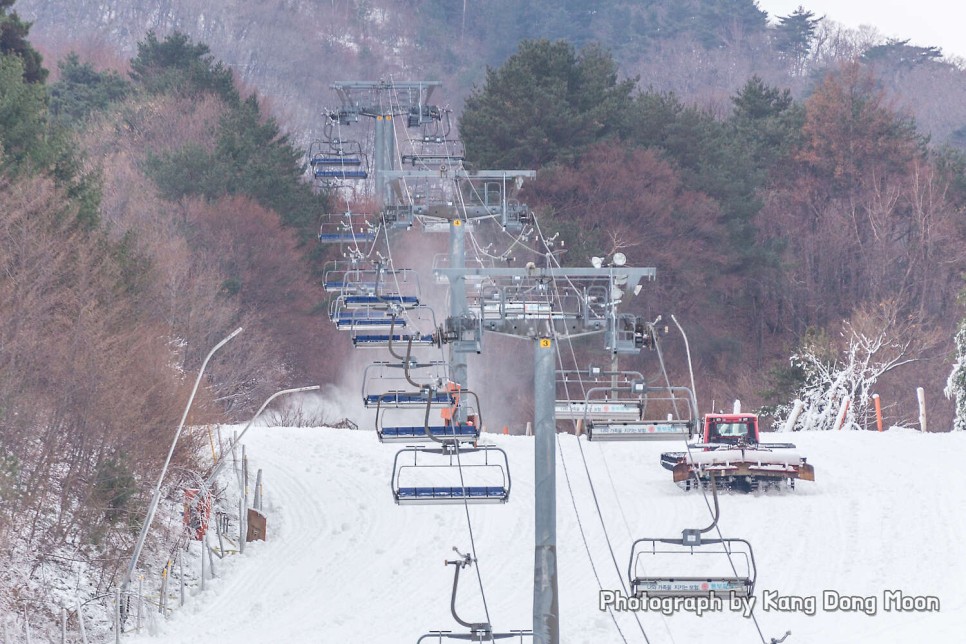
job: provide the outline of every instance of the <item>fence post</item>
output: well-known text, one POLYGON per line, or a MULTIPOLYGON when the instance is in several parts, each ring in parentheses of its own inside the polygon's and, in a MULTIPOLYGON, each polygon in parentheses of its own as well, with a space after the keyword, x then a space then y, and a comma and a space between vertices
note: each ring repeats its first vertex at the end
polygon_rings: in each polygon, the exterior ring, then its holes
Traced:
POLYGON ((919 418, 920 428, 922 432, 927 432, 926 404, 925 400, 924 387, 917 387, 917 395, 919 407, 919 418))
POLYGON ((236 450, 237 438, 237 431, 233 431, 233 435, 232 437, 231 444, 232 466, 235 474, 236 482, 239 482, 238 463, 237 454, 236 450))
POLYGON ((263 471, 260 467, 257 471, 255 487, 253 506, 257 511, 262 511, 262 475, 263 471))
POLYGON ((201 550, 200 554, 201 556, 201 579, 200 583, 201 591, 205 590, 206 565, 205 562, 205 549, 206 541, 205 543, 206 534, 202 536, 202 540, 200 544, 201 550))
MULTIPOLYGON (((216 578, 215 564, 214 563, 212 550, 209 546, 207 542, 208 535, 206 533, 203 538, 204 551, 206 551, 209 559, 209 566, 210 574, 212 579, 216 578)), ((201 555, 204 556, 205 552, 201 555)), ((217 525, 216 530, 217 532, 217 525)))
POLYGON ((185 595, 184 573, 183 558, 184 552, 179 549, 179 554, 178 558, 179 568, 179 606, 184 607, 185 595))
POLYGON ((239 553, 243 554, 244 552, 246 536, 246 526, 245 513, 246 509, 244 500, 240 498, 239 503, 239 553))
POLYGON ((220 551, 219 554, 219 558, 224 558, 225 554, 225 549, 223 540, 223 536, 221 528, 221 523, 219 520, 216 526, 216 534, 217 534, 220 551))
POLYGON ((138 591, 136 613, 136 632, 139 633, 142 626, 142 615, 143 593, 143 582, 144 578, 143 574, 139 576, 138 587, 138 591))
POLYGON ((114 619, 115 643, 120 644, 120 637, 121 621, 120 617, 121 611, 121 599, 120 586, 115 586, 114 619))
POLYGON ((26 607, 25 606, 24 611, 25 628, 26 640, 26 644, 31 644, 31 635, 28 616, 26 607))
POLYGON ((67 613, 66 608, 62 607, 61 612, 61 644, 66 644, 67 628, 67 613))
POLYGON ((850 402, 850 398, 847 396, 845 396, 842 401, 835 423, 834 429, 841 430, 844 424, 850 402))
POLYGON ((75 600, 79 626, 79 631, 81 639, 82 644, 88 644, 84 619, 81 605, 79 600, 75 600))
POLYGON ((161 591, 159 601, 159 611, 163 617, 167 616, 166 610, 167 600, 167 587, 170 569, 170 560, 165 563, 162 573, 161 591))
POLYGON ((874 404, 876 416, 877 429, 879 432, 883 432, 883 420, 882 416, 880 398, 879 394, 874 394, 872 396, 874 404))

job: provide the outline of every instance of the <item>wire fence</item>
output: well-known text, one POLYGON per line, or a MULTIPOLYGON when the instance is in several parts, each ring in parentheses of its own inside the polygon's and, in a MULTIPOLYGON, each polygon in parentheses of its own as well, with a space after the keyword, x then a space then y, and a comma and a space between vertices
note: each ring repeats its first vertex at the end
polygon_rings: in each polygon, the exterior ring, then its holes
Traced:
MULTIPOLYGON (((237 434, 223 446, 221 458, 231 458, 231 473, 224 477, 229 482, 223 490, 210 491, 203 487, 185 489, 181 535, 169 546, 160 568, 146 564, 125 594, 117 586, 106 594, 77 596, 70 606, 60 607, 57 625, 51 624, 50 615, 59 611, 48 606, 22 609, 15 614, 0 615, 0 644, 55 642, 61 644, 103 644, 121 641, 123 634, 156 632, 162 620, 177 612, 216 578, 222 559, 245 552, 245 542, 266 539, 266 520, 263 511, 263 472, 259 469, 252 481, 249 476, 249 458, 245 446, 238 443, 237 434), (208 501, 193 501, 197 495, 208 495, 208 501)), ((203 478, 195 474, 187 479, 203 483, 203 478)))

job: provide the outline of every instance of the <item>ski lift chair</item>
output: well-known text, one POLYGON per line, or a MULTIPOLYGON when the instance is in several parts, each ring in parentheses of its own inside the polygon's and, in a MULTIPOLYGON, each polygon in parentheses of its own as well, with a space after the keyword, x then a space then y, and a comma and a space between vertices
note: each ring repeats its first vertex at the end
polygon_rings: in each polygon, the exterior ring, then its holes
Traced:
POLYGON ((424 363, 409 361, 400 363, 376 362, 369 365, 364 369, 362 394, 364 407, 423 407, 428 404, 433 408, 448 407, 457 403, 453 391, 439 391, 441 384, 448 381, 448 365, 444 362, 436 361, 424 363))
POLYGON ((321 243, 330 244, 355 245, 355 246, 372 244, 377 239, 378 228, 374 226, 363 215, 346 212, 342 214, 324 214, 320 227, 318 238, 321 243))
POLYGON ((376 333, 354 334, 352 338, 353 346, 357 348, 387 348, 393 356, 399 358, 393 348, 404 348, 407 352, 414 348, 438 346, 440 342, 436 329, 435 315, 430 307, 418 306, 405 311, 405 317, 408 323, 414 327, 434 329, 432 333, 423 333, 416 329, 404 332, 397 332, 395 325, 391 325, 384 333, 376 333))
POLYGON ((697 531, 685 531, 681 538, 642 538, 633 543, 628 573, 632 596, 641 597, 693 597, 713 595, 727 598, 731 594, 741 597, 753 596, 756 578, 755 561, 751 544, 743 539, 724 538, 720 539, 701 539, 697 531))
POLYGON ((461 448, 456 444, 446 444, 439 448, 408 447, 398 452, 394 460, 391 488, 395 502, 400 505, 493 504, 507 503, 511 485, 507 455, 502 449, 491 446, 471 448, 461 448))
POLYGON ((455 391, 455 404, 440 411, 442 424, 430 425, 431 399, 427 395, 425 411, 418 424, 386 424, 386 413, 393 417, 405 415, 405 411, 399 412, 399 407, 383 409, 380 400, 376 407, 375 423, 377 436, 381 442, 451 442, 455 441, 475 444, 479 437, 482 424, 482 419, 478 411, 479 401, 475 392, 452 387, 450 391, 455 391), (467 395, 475 400, 476 406, 470 406, 466 401, 467 395))
POLYGON ((748 597, 753 596, 757 573, 752 545, 744 539, 727 538, 705 539, 701 536, 716 527, 721 514, 714 474, 710 480, 714 506, 711 525, 702 529, 685 529, 680 538, 642 538, 632 543, 628 575, 632 595, 638 597, 695 597, 711 595, 724 598, 731 596, 748 597))
POLYGON ((665 440, 688 439, 693 433, 697 416, 695 396, 687 387, 651 387, 640 379, 625 386, 603 386, 590 388, 587 392, 584 408, 584 427, 588 440, 665 440), (629 419, 609 410, 617 401, 593 402, 596 397, 608 392, 612 395, 628 392, 637 394, 640 413, 639 418, 629 419), (684 418, 673 418, 679 413, 678 402, 688 410, 684 418))

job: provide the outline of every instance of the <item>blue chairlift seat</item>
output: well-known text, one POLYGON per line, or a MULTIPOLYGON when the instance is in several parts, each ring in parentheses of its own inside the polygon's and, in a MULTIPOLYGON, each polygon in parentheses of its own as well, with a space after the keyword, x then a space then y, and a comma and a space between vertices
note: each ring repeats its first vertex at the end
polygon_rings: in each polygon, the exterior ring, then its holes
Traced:
POLYGON ((338 166, 348 165, 346 166, 360 166, 362 162, 360 158, 335 155, 331 156, 317 155, 311 159, 310 164, 313 166, 321 165, 338 166))
POLYGON ((508 490, 500 486, 470 486, 466 487, 400 487, 395 495, 398 504, 441 503, 451 502, 456 503, 466 502, 481 503, 505 503, 508 498, 508 490))
MULTIPOLYGON (((378 434, 381 442, 397 442, 430 441, 431 439, 426 435, 424 426, 414 426, 382 427, 378 434)), ((432 435, 438 438, 458 438, 465 441, 476 441, 479 436, 479 428, 474 425, 459 425, 429 426, 432 435)))
POLYGON ((346 307, 357 307, 361 306, 400 305, 406 307, 418 306, 419 302, 418 296, 407 296, 392 294, 386 295, 348 295, 343 298, 343 302, 346 307))
MULTIPOLYGON (((425 407, 427 403, 427 395, 421 392, 391 391, 386 393, 376 394, 369 394, 363 397, 364 406, 369 407, 379 405, 393 407, 403 407, 410 406, 425 407)), ((438 406, 448 406, 456 404, 456 398, 449 392, 435 392, 431 398, 430 404, 438 406)))
POLYGON ((368 175, 367 171, 357 169, 337 168, 315 167, 314 172, 315 178, 359 179, 366 179, 368 175))
POLYGON ((323 243, 338 243, 342 244, 363 243, 370 243, 375 241, 377 236, 375 232, 363 232, 342 231, 330 233, 319 233, 319 241, 323 243))

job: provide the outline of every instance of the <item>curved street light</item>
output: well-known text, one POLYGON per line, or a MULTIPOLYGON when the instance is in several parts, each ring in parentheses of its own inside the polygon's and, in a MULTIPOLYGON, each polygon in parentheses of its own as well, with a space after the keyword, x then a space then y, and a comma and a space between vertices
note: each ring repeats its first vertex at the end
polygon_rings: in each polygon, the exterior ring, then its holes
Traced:
POLYGON ((146 518, 143 524, 128 568, 122 580, 120 590, 122 595, 126 594, 135 570, 145 541, 159 503, 162 483, 173 456, 174 451, 205 370, 209 361, 214 353, 241 332, 243 328, 239 327, 217 344, 210 350, 202 364, 190 396, 188 400, 154 490, 146 518))

